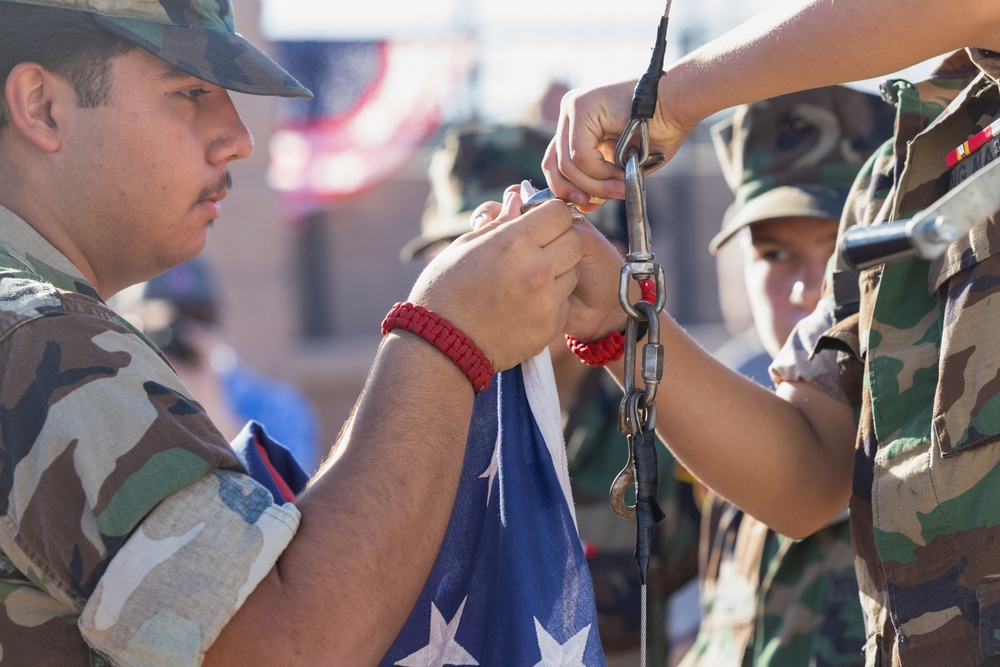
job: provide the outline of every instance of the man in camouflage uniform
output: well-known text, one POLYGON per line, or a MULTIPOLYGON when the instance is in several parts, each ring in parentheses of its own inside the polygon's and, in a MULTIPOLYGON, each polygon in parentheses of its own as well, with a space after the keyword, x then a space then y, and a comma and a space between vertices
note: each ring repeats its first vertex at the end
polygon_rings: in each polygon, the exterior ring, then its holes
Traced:
MULTIPOLYGON (((563 430, 578 530, 586 549, 595 592, 598 628, 608 667, 631 667, 639 661, 641 628, 638 571, 634 556, 636 536, 634 522, 622 520, 611 509, 608 497, 613 480, 624 466, 627 455, 625 439, 617 429, 621 390, 606 372, 579 363, 560 334, 549 348, 563 419, 563 430)), ((451 126, 431 157, 428 173, 431 189, 421 222, 421 233, 405 245, 400 253, 401 261, 430 260, 457 237, 470 231, 473 207, 486 200, 502 200, 505 187, 526 180, 539 185, 544 179, 539 164, 553 132, 536 126, 473 123, 451 126)), ((663 613, 666 597, 695 576, 699 517, 689 485, 673 476, 674 461, 667 451, 658 457, 659 473, 658 501, 667 517, 656 528, 657 543, 650 567, 651 595, 648 647, 649 664, 664 664, 669 649, 663 613)), ((610 239, 620 245, 628 244, 620 211, 609 205, 587 217, 610 239)))
MULTIPOLYGON (((999 563, 993 546, 1000 520, 995 491, 1000 462, 999 356, 996 352, 996 212, 959 237, 936 262, 909 258, 862 272, 857 281, 837 272, 830 282, 830 294, 800 326, 771 368, 780 401, 716 366, 665 316, 660 321, 672 377, 656 395, 664 439, 692 472, 736 504, 786 535, 803 537, 829 521, 850 497, 852 536, 866 630, 865 665, 991 665, 1000 662, 999 563), (850 286, 856 287, 856 312, 851 314, 850 286)), ((836 81, 883 74, 968 44, 979 46, 956 53, 930 81, 915 85, 902 81, 889 82, 883 95, 898 107, 894 141, 875 155, 870 183, 860 182, 841 223, 872 225, 910 217, 939 199, 951 186, 945 156, 1000 115, 1000 5, 969 0, 871 3, 813 1, 791 6, 774 5, 749 28, 732 32, 673 64, 659 82, 659 103, 651 127, 652 149, 672 154, 696 121, 733 104, 836 81)), ((546 175, 557 194, 582 204, 592 196, 621 197, 622 185, 604 151, 627 123, 633 82, 572 93, 563 103, 564 117, 546 163, 546 175)))
MULTIPOLYGON (((849 189, 864 160, 892 134, 893 109, 876 96, 837 85, 793 94, 738 107, 733 116, 712 127, 712 135, 725 178, 736 196, 721 232, 710 242, 713 253, 732 241, 740 242, 750 304, 761 352, 759 356, 744 346, 715 352, 721 360, 745 375, 758 365, 760 355, 771 361, 798 322, 816 307, 827 262, 834 250, 839 219, 849 189)), ((863 624, 846 509, 813 535, 797 541, 776 533, 709 490, 704 508, 700 567, 703 617, 698 637, 682 663, 683 667, 862 665, 863 624)))
MULTIPOLYGON (((273 495, 247 475, 246 469, 155 347, 106 307, 115 292, 198 255, 229 187, 229 163, 249 156, 253 143, 227 91, 298 96, 310 94, 269 58, 236 33, 227 0, 1 0, 0 5, 0 73, 4 82, 0 121, 0 661, 6 665, 374 664, 383 655, 414 606, 442 542, 458 484, 475 391, 467 375, 439 350, 407 331, 387 334, 364 392, 331 460, 294 501, 273 495), (377 489, 380 502, 360 502, 377 489)), ((583 242, 565 207, 555 202, 522 215, 515 195, 493 223, 441 255, 420 277, 408 300, 441 313, 474 340, 498 371, 538 354, 566 321, 583 242)))

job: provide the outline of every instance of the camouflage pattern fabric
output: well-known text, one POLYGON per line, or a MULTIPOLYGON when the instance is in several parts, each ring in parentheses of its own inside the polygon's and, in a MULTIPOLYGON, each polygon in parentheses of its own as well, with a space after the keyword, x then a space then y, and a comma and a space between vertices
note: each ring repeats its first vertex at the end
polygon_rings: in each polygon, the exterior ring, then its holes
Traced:
POLYGON ((800 542, 780 535, 710 492, 702 530, 702 621, 696 641, 681 663, 682 667, 772 666, 806 666, 863 665, 862 649, 865 638, 846 511, 828 526, 800 542))
POLYGON ((156 350, 107 308, 76 268, 24 221, 0 207, 0 515, 0 663, 20 665, 188 665, 200 663, 205 650, 267 572, 295 533, 300 516, 294 505, 276 506, 268 492, 247 477, 228 445, 156 350))
MULTIPOLYGON (((1000 221, 995 214, 958 240, 938 262, 910 259, 862 272, 859 281, 860 313, 840 323, 823 338, 817 356, 838 355, 845 395, 861 397, 854 485, 850 508, 857 571, 867 628, 866 665, 1000 665, 1000 566, 993 550, 1000 528, 996 491, 1000 472, 1000 408, 996 384, 1000 371, 995 312, 989 306, 1000 285, 1000 221)), ((892 155, 880 161, 868 190, 855 190, 859 201, 843 224, 873 224, 910 217, 944 195, 950 185, 944 155, 1000 114, 1000 54, 971 49, 951 57, 930 81, 915 85, 902 81, 890 82, 884 90, 897 104, 897 130, 892 155)), ((809 380, 813 370, 808 362, 793 362, 790 355, 781 372, 784 377, 809 380)))
POLYGON ((99 25, 144 49, 181 70, 203 80, 228 89, 250 94, 310 98, 313 94, 268 56, 236 32, 232 0, 0 0, 6 2, 49 7, 93 14, 99 25))
MULTIPOLYGON (((865 633, 846 510, 818 532, 802 540, 793 540, 770 531, 765 525, 709 491, 704 503, 699 564, 701 583, 702 622, 694 644, 681 663, 682 667, 791 666, 862 666, 865 633)), ((838 388, 838 375, 831 379, 829 370, 823 380, 829 387, 838 388)), ((820 334, 832 324, 832 315, 821 320, 820 334)))

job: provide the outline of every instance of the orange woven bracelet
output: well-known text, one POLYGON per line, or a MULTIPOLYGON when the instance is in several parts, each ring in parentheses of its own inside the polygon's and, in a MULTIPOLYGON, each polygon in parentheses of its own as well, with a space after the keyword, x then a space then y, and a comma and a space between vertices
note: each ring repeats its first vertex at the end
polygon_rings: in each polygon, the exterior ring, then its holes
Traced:
POLYGON ((460 330, 434 312, 424 307, 407 302, 401 302, 394 305, 383 321, 381 330, 383 336, 397 328, 409 331, 425 339, 446 355, 463 371, 470 381, 476 394, 480 393, 490 386, 494 372, 492 365, 480 349, 460 330))

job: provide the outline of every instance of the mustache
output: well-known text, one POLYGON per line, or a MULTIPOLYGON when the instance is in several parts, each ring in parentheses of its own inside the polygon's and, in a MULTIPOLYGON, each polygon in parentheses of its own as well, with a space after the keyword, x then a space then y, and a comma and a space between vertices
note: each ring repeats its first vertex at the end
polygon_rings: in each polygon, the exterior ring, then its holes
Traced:
POLYGON ((203 188, 197 199, 199 202, 232 189, 233 183, 231 172, 227 169, 225 172, 215 184, 203 188))

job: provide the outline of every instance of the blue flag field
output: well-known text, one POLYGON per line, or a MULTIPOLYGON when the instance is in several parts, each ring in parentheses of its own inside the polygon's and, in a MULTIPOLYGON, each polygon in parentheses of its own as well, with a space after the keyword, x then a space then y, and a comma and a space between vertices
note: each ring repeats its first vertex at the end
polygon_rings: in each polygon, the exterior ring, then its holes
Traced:
POLYGON ((548 354, 544 353, 521 366, 497 375, 491 387, 476 398, 459 491, 444 542, 426 586, 401 632, 380 666, 433 667, 473 665, 513 667, 605 667, 597 626, 593 588, 573 515, 556 392, 548 354))

